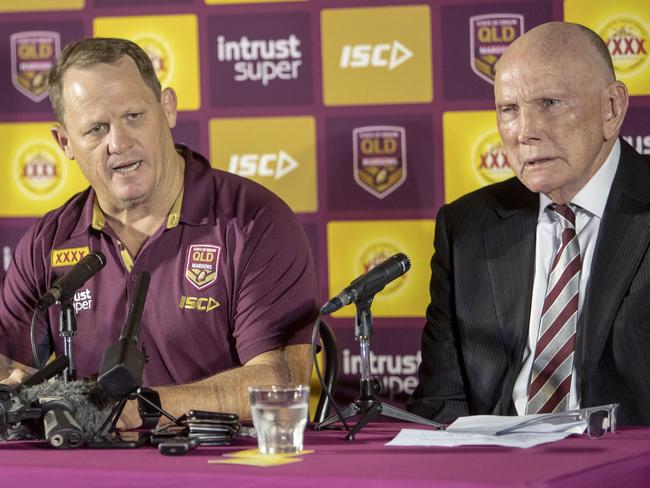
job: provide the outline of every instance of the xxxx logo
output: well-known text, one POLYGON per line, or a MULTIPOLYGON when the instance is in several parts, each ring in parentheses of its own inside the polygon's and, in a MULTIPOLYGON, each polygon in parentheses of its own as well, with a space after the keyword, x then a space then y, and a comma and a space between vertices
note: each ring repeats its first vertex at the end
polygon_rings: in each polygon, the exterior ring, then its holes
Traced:
POLYGON ((69 248, 51 251, 51 267, 62 267, 75 265, 84 257, 89 253, 89 247, 79 247, 75 248, 69 248))

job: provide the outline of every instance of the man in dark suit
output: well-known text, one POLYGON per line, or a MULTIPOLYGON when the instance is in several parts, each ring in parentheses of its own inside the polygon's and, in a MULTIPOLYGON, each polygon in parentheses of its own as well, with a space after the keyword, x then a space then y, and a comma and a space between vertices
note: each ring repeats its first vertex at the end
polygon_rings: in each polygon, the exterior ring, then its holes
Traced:
POLYGON ((616 80, 608 48, 595 33, 580 25, 556 22, 535 27, 511 44, 496 66, 495 95, 498 128, 515 178, 479 190, 441 208, 437 219, 427 320, 423 335, 419 384, 407 405, 414 413, 446 423, 462 415, 543 413, 619 402, 618 424, 650 425, 650 163, 618 136, 628 105, 627 88, 616 80))

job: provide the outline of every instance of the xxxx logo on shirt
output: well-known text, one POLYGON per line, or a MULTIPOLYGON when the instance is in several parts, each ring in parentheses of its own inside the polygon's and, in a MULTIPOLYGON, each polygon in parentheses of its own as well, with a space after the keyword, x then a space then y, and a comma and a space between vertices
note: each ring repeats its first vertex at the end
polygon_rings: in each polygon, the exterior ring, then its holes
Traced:
POLYGON ((185 271, 185 276, 187 280, 199 290, 202 290, 213 284, 217 280, 218 265, 221 247, 219 246, 204 244, 196 244, 190 246, 188 250, 185 271))
POLYGON ((50 258, 52 267, 61 267, 72 266, 76 264, 89 253, 89 249, 88 245, 83 247, 65 248, 51 251, 50 258))

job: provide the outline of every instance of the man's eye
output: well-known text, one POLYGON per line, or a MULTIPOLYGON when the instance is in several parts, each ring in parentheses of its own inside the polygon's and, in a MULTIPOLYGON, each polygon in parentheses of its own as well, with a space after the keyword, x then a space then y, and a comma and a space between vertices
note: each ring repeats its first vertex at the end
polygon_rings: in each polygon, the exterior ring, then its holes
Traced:
POLYGON ((127 117, 128 117, 128 119, 132 121, 136 120, 141 117, 142 113, 129 113, 127 117))
POLYGON ((550 99, 544 99, 543 101, 543 105, 546 106, 553 106, 558 104, 560 100, 556 99, 548 98, 550 99))
POLYGON ((87 134, 92 135, 98 134, 102 132, 104 130, 105 124, 96 124, 96 125, 91 128, 91 129, 87 131, 87 134))

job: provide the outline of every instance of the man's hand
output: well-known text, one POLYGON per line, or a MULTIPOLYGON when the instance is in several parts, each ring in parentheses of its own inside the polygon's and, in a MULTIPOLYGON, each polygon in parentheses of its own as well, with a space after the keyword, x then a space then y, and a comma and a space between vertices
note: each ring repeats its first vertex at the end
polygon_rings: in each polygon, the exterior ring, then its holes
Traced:
POLYGON ((124 409, 121 414, 117 424, 118 429, 123 430, 127 430, 137 428, 142 424, 142 420, 139 414, 138 409, 138 405, 137 400, 130 400, 126 402, 124 409))
POLYGON ((13 369, 9 375, 0 382, 4 384, 8 385, 12 387, 15 387, 22 383, 22 382, 31 375, 20 369, 13 369))
POLYGON ((33 374, 37 370, 13 360, 6 356, 0 354, 0 383, 6 384, 10 386, 14 387, 22 383, 27 378, 33 374))

